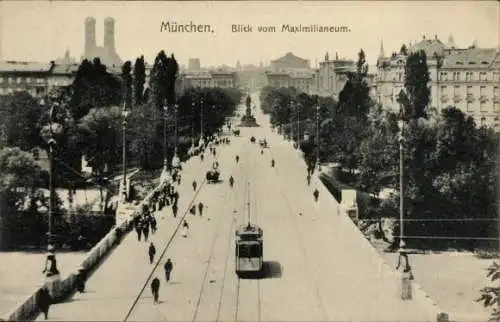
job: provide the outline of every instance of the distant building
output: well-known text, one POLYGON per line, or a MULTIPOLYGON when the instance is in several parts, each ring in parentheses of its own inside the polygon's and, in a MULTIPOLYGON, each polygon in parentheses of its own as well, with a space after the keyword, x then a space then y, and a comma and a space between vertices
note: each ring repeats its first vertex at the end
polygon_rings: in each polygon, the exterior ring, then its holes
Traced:
POLYGON ((4 95, 20 91, 26 91, 34 97, 41 97, 46 95, 48 91, 48 79, 54 67, 52 62, 43 63, 39 62, 29 62, 8 61, 4 62, 0 62, 0 95, 4 95))
POLYGON ((48 75, 47 80, 48 91, 54 88, 63 87, 67 86, 72 85, 79 67, 79 64, 75 63, 71 64, 58 64, 56 63, 53 68, 51 73, 48 75))
POLYGON ((108 67, 122 67, 123 62, 116 51, 115 44, 115 20, 110 17, 104 18, 104 46, 96 46, 96 33, 95 29, 96 21, 93 17, 88 17, 85 21, 85 41, 83 58, 91 60, 98 56, 101 62, 108 67))
MULTIPOLYGON (((270 69, 275 71, 285 69, 294 69, 292 68, 301 69, 310 69, 310 61, 296 56, 293 53, 289 52, 282 57, 278 59, 271 61, 270 65, 270 69)), ((263 66, 262 61, 260 65, 261 69, 263 66)))
MULTIPOLYGON (((454 106, 473 117, 478 125, 492 126, 500 131, 500 54, 496 48, 478 48, 476 43, 467 48, 457 48, 451 35, 446 45, 437 36, 433 39, 423 39, 409 48, 409 53, 422 50, 426 52, 428 66, 430 75, 431 99, 430 107, 439 111, 450 106, 454 106), (441 66, 438 65, 438 60, 442 62, 441 66)), ((395 111, 399 111, 398 95, 404 89, 405 67, 407 55, 401 52, 386 56, 384 51, 382 43, 377 64, 378 71, 376 80, 377 101, 383 106, 395 111)))
POLYGON ((221 88, 235 88, 238 86, 237 81, 237 76, 236 72, 230 71, 219 70, 213 71, 207 71, 203 70, 193 71, 186 70, 186 71, 180 73, 179 77, 182 90, 186 90, 189 88, 212 88, 216 87, 221 88))
POLYGON ((267 71, 265 74, 267 78, 267 84, 274 87, 293 87, 305 93, 311 93, 314 89, 316 81, 316 76, 314 70, 308 69, 301 69, 293 68, 291 69, 284 69, 272 71, 267 71))
POLYGON ((325 55, 324 61, 319 63, 318 76, 318 94, 324 96, 331 96, 338 98, 339 93, 342 91, 348 78, 348 74, 356 71, 355 61, 346 59, 340 59, 337 53, 335 59, 330 59, 328 52, 325 55))

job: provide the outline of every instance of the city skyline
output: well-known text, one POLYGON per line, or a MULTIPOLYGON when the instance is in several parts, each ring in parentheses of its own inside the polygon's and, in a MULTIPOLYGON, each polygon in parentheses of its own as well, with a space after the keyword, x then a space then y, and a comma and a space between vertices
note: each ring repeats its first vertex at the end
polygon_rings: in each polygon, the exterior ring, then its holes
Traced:
POLYGON ((97 20, 96 30, 97 46, 102 45, 104 18, 110 16, 116 20, 116 51, 125 62, 144 54, 147 63, 152 63, 157 53, 163 49, 169 54, 174 53, 180 65, 187 65, 189 58, 199 58, 202 66, 235 65, 238 60, 242 65, 251 64, 257 65, 262 61, 265 65, 289 52, 309 60, 312 68, 323 59, 326 52, 333 58, 337 52, 340 58, 355 59, 361 47, 366 52, 368 63, 375 66, 382 40, 386 55, 398 50, 402 44, 414 43, 421 40, 423 35, 434 38, 436 34, 446 44, 449 34, 453 35, 457 47, 468 47, 475 39, 480 47, 498 48, 499 5, 495 2, 425 2, 425 6, 414 2, 272 2, 184 2, 181 7, 179 2, 28 2, 0 2, 1 18, 0 58, 4 60, 49 61, 63 56, 67 48, 78 61, 84 52, 84 22, 88 16, 97 20), (350 31, 333 33, 319 32, 281 32, 282 24, 297 26, 322 25, 347 26, 350 31), (214 29, 210 32, 198 33, 187 33, 160 31, 162 23, 169 23, 209 25, 214 29), (276 26, 278 33, 263 33, 257 31, 257 25, 276 26), (234 32, 233 24, 243 27, 249 25, 253 26, 253 32, 234 32), (20 21, 24 27, 19 28, 20 21))

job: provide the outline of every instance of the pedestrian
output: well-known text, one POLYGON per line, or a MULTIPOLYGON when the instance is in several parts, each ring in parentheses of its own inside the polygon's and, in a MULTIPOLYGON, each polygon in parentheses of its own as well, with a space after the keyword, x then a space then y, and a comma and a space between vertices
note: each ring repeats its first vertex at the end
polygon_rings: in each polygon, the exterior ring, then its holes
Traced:
POLYGON ((76 274, 75 285, 75 287, 79 293, 84 293, 85 287, 85 283, 87 274, 85 268, 83 267, 79 267, 78 272, 77 276, 76 274))
POLYGON ((136 220, 135 226, 136 234, 137 232, 138 241, 141 241, 142 225, 141 220, 140 218, 136 220))
POLYGON ((196 207, 197 206, 193 205, 192 206, 190 209, 190 213, 193 215, 197 214, 196 213, 196 207))
POLYGON ((151 285, 151 289, 154 301, 154 304, 157 304, 158 302, 160 285, 160 281, 156 276, 152 281, 151 285))
POLYGON ((189 226, 186 220, 184 220, 182 230, 182 234, 181 232, 182 237, 186 238, 188 234, 189 226))
POLYGON ((203 153, 202 155, 201 153, 200 156, 201 161, 203 161, 204 157, 203 153))
POLYGON ((202 202, 199 202, 198 206, 198 210, 201 217, 202 215, 204 206, 202 202))
POLYGON ((196 180, 193 180, 192 184, 194 192, 195 190, 196 192, 197 184, 196 180))
POLYGON ((167 261, 164 266, 165 274, 167 283, 168 281, 169 283, 171 273, 173 269, 173 265, 170 258, 168 258, 167 261))
POLYGON ((318 189, 315 189, 313 193, 316 203, 318 201, 319 193, 318 189))
POLYGON ((276 166, 275 165, 275 161, 276 160, 272 159, 271 164, 272 167, 276 166))
POLYGON ((42 311, 43 312, 45 320, 49 319, 48 318, 48 314, 52 299, 49 292, 47 287, 43 286, 39 292, 39 295, 37 299, 37 304, 41 312, 42 311))
POLYGON ((176 218, 178 210, 177 202, 176 204, 175 202, 172 206, 172 209, 174 218, 176 218))
POLYGON ((230 176, 229 181, 230 186, 233 187, 234 183, 234 179, 233 176, 230 176))
POLYGON ((307 181, 308 185, 310 185, 311 177, 312 176, 308 173, 307 177, 307 181))
POLYGON ((152 234, 155 234, 157 230, 157 222, 154 216, 151 216, 150 221, 151 226, 152 234))
POLYGON ((149 223, 145 220, 143 220, 143 232, 142 230, 145 240, 145 242, 148 242, 149 230, 149 223))
POLYGON ((156 252, 156 249, 153 243, 154 242, 151 242, 148 250, 149 257, 150 263, 151 264, 153 263, 156 252))
POLYGON ((178 174, 177 181, 177 182, 180 186, 181 182, 181 176, 182 175, 178 174))

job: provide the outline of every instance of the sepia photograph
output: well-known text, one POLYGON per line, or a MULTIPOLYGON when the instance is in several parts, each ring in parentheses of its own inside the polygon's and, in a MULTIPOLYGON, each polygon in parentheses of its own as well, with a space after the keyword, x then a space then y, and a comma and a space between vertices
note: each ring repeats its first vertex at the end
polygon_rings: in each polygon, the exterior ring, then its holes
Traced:
POLYGON ((80 321, 263 322, 267 321, 434 322, 500 322, 499 154, 500 150, 500 2, 493 1, 138 1, 7 0, 0 2, 0 321, 80 321))

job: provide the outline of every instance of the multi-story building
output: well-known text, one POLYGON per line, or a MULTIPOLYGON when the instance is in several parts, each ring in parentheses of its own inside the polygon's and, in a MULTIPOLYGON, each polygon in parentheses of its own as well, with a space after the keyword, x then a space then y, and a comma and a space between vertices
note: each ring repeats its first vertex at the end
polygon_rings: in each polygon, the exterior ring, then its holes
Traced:
POLYGON ((76 76, 79 66, 80 65, 75 63, 73 64, 55 64, 53 69, 51 73, 47 77, 47 81, 48 91, 54 88, 70 86, 72 84, 76 76))
POLYGON ((324 61, 319 63, 318 78, 318 94, 324 96, 332 96, 338 99, 338 96, 346 84, 348 78, 348 74, 356 71, 355 62, 352 60, 344 59, 340 59, 337 53, 335 59, 329 59, 329 55, 327 51, 324 61))
POLYGON ((294 68, 292 69, 284 69, 273 71, 267 71, 266 74, 268 85, 275 87, 293 87, 305 93, 309 93, 313 92, 315 87, 316 81, 316 76, 314 70, 310 69, 300 69, 294 68))
POLYGON ((46 63, 34 62, 25 62, 8 61, 4 62, 0 62, 0 95, 4 95, 19 91, 26 91, 34 97, 41 97, 47 94, 48 90, 48 80, 51 73, 54 68, 54 64, 51 62, 46 63))
MULTIPOLYGON (((500 92, 499 88, 500 80, 500 53, 494 48, 478 48, 476 43, 467 48, 457 48, 451 35, 446 45, 436 37, 432 39, 425 39, 408 48, 409 53, 423 50, 426 54, 430 77, 431 100, 430 107, 439 111, 452 105, 474 118, 478 125, 493 126, 500 131, 500 92)), ((382 44, 378 62, 378 72, 376 78, 377 101, 383 106, 395 110, 399 110, 398 95, 404 88, 405 68, 407 52, 393 53, 389 58, 384 55, 382 44)))
POLYGON ((237 81, 237 73, 232 71, 226 71, 222 70, 210 71, 201 70, 197 71, 191 71, 187 70, 180 73, 179 78, 182 91, 183 91, 189 88, 212 88, 216 87, 223 88, 235 88, 238 86, 237 81))

